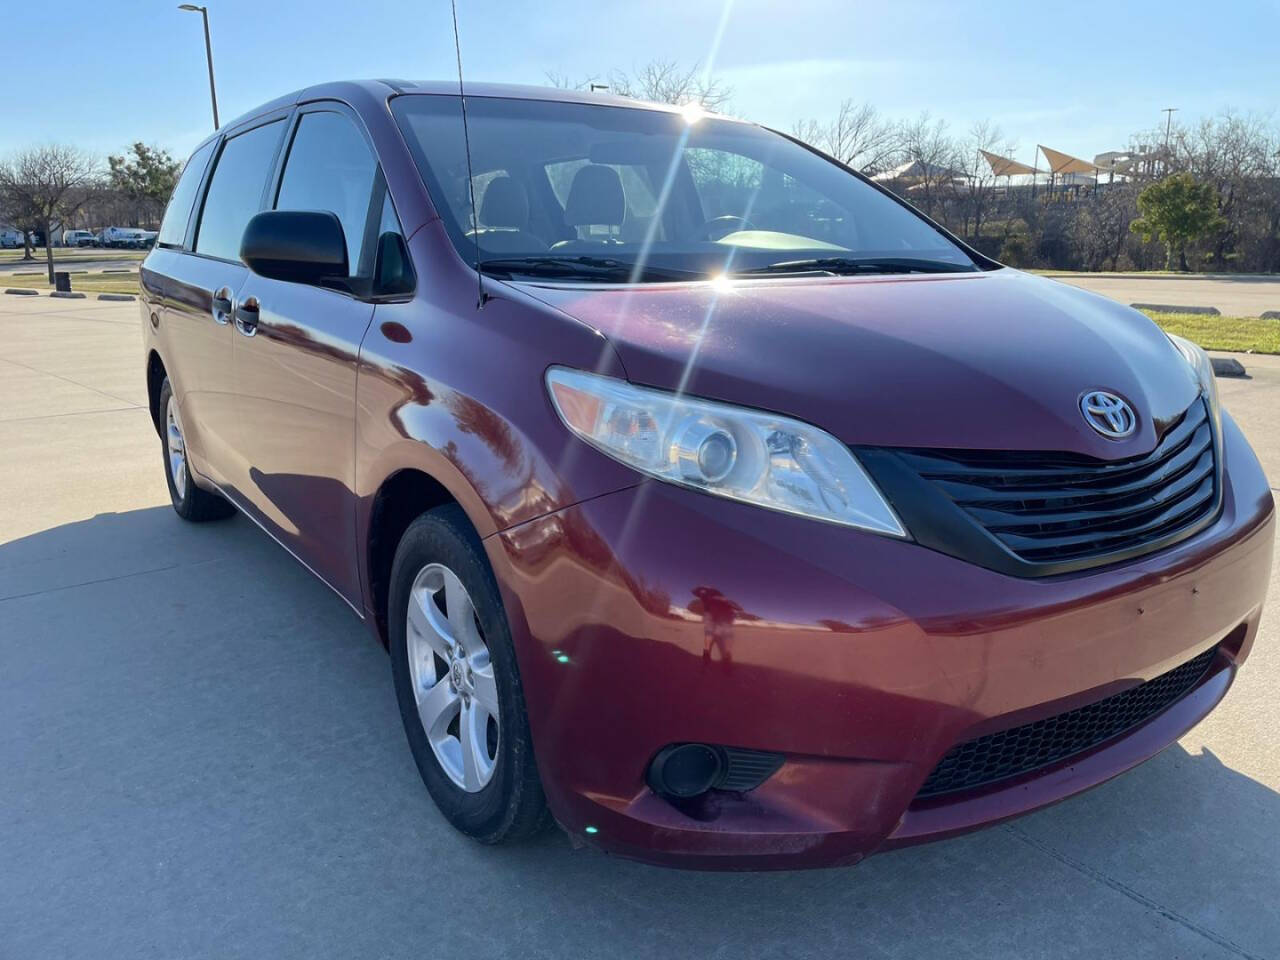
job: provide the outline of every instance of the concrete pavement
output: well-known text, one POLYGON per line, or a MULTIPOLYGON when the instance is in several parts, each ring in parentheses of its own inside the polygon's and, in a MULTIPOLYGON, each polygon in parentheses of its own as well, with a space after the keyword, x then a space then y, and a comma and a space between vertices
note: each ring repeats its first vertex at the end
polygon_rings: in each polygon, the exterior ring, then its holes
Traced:
POLYGON ((1200 307, 1215 307, 1225 316, 1260 316, 1267 311, 1280 311, 1280 276, 1254 275, 1209 275, 1080 273, 1074 274, 1051 275, 1054 279, 1113 298, 1127 304, 1142 303, 1200 307))
MULTIPOLYGON (((0 755, 0 958, 569 957, 975 957, 1280 958, 1280 616, 1280 582, 1251 660, 1224 704, 1177 745, 1116 781, 1041 813, 971 836, 874 858, 854 869, 790 874, 718 875, 660 870, 573 849, 559 833, 518 848, 483 848, 453 833, 431 805, 404 744, 385 655, 342 602, 243 518, 199 527, 180 522, 167 504, 158 444, 145 410, 137 305, 0 296, 0 755)), ((1246 357, 1251 379, 1219 382, 1222 393, 1274 477, 1280 477, 1280 360, 1246 357)))

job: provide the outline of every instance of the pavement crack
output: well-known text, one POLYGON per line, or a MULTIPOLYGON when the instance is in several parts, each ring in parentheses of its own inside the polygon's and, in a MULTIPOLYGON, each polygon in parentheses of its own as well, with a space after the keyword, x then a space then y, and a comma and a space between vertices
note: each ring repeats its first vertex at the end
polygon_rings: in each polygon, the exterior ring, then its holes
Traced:
POLYGON ((37 368, 6 357, 0 357, 0 362, 7 363, 41 375, 55 378, 90 391, 108 399, 114 400, 135 407, 139 407, 143 405, 134 403, 126 398, 115 395, 62 375, 37 368))
POLYGON ((1170 908, 1164 906, 1124 883, 1057 850, 1014 825, 1005 824, 1003 828, 1027 845, 1085 876, 1104 885, 1170 921, 1179 925, 1237 956, 1249 960, 1268 960, 1262 956, 1250 952, 1236 943, 1170 908))
POLYGON ((0 424, 7 424, 54 419, 69 417, 77 417, 101 413, 118 412, 135 412, 144 408, 136 405, 131 406, 68 411, 63 413, 42 415, 28 417, 21 417, 9 419, 0 419, 0 424))
POLYGON ((217 562, 222 558, 215 557, 189 563, 176 563, 124 573, 112 576, 88 580, 23 593, 0 597, 0 604, 13 600, 28 598, 87 586, 113 582, 139 576, 143 576, 184 567, 194 567, 217 562))

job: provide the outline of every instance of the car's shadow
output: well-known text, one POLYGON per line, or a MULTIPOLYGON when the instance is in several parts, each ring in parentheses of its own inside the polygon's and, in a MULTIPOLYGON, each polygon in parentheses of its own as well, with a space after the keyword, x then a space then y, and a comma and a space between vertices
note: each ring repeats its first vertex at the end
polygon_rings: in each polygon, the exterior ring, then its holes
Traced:
MULTIPOLYGON (((781 874, 705 874, 657 869, 573 848, 560 832, 517 847, 484 848, 453 833, 430 803, 404 746, 385 654, 342 602, 243 519, 190 527, 165 507, 93 517, 0 546, 0 956, 406 956, 533 957, 982 956, 1265 957, 1280 954, 1280 795, 1201 748, 1199 732, 1116 781, 1041 813, 964 838, 876 857, 853 869, 781 874)), ((1274 717, 1236 716, 1231 695, 1206 726, 1233 756, 1274 741, 1274 717)))

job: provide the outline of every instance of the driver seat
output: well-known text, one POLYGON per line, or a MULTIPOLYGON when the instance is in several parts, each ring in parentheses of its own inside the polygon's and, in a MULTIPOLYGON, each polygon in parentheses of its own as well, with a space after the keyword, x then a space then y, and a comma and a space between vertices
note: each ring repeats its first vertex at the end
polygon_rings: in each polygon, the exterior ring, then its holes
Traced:
POLYGON ((552 249, 571 247, 595 248, 603 244, 619 242, 617 235, 626 217, 626 203, 620 176, 612 167, 592 163, 582 167, 575 174, 565 204, 564 217, 566 224, 579 232, 579 239, 561 241, 553 245, 552 249), (600 227, 606 228, 607 236, 592 236, 591 229, 600 227), (587 237, 581 237, 583 227, 587 228, 587 237))

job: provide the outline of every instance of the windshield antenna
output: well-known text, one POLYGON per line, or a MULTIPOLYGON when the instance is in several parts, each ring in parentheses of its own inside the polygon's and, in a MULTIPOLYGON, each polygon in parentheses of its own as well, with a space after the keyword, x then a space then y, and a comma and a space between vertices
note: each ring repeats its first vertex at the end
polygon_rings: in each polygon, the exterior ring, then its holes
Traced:
POLYGON ((459 94, 460 98, 467 172, 468 190, 473 228, 472 232, 475 248, 475 267, 477 274, 478 295, 477 309, 482 309, 487 299, 483 284, 483 276, 480 270, 480 261, 479 226, 474 187, 468 125, 466 100, 465 96, 456 4, 456 0, 451 0, 452 21, 455 43, 455 51, 457 63, 459 94))

